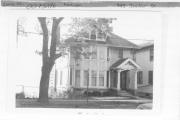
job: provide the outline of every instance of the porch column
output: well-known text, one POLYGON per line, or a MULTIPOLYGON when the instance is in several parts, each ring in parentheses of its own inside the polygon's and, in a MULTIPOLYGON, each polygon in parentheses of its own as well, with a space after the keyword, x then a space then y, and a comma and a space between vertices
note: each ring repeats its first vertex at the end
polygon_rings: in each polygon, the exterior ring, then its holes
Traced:
POLYGON ((121 72, 122 71, 118 70, 118 76, 117 80, 118 78, 117 83, 117 89, 120 90, 121 89, 120 86, 121 82, 120 84, 120 76, 121 78, 120 74, 121 72))
POLYGON ((109 70, 109 86, 107 87, 111 88, 111 70, 109 70))
POLYGON ((134 89, 137 90, 137 76, 138 70, 135 71, 135 72, 134 85, 134 89))

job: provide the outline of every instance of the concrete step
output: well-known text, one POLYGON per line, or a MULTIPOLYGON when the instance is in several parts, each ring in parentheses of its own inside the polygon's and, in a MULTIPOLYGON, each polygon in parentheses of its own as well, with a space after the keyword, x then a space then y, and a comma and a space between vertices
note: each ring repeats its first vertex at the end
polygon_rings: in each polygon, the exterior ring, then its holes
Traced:
POLYGON ((118 96, 130 97, 134 96, 133 95, 126 91, 118 91, 117 95, 118 93, 118 96))

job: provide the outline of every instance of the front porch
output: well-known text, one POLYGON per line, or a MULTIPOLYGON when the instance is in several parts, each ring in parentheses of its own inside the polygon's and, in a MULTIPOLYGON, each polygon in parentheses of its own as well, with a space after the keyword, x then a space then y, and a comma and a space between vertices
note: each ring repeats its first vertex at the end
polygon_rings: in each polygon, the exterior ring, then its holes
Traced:
POLYGON ((114 89, 116 89, 118 91, 129 91, 135 94, 137 90, 137 73, 140 69, 141 71, 141 67, 134 61, 131 59, 127 58, 125 59, 121 59, 119 60, 110 67, 109 76, 109 88, 114 89))

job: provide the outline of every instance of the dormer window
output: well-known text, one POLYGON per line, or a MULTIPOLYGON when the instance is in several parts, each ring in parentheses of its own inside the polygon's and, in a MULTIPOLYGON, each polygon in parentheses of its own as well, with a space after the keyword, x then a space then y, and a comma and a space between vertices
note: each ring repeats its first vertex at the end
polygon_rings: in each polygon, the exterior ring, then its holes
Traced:
POLYGON ((96 31, 94 30, 92 31, 91 32, 90 39, 92 40, 96 40, 96 31))
POLYGON ((98 31, 97 38, 98 41, 105 41, 106 37, 106 33, 102 31, 98 31))
POLYGON ((100 30, 92 30, 90 34, 90 40, 103 41, 104 41, 106 37, 106 33, 100 30))

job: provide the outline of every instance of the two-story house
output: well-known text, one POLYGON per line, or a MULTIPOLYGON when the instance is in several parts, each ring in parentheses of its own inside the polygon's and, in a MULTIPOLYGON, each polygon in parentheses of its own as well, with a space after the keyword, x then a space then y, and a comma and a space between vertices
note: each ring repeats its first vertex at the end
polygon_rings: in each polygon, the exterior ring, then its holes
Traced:
MULTIPOLYGON (((70 50, 67 55, 62 57, 57 60, 53 69, 51 73, 50 82, 50 93, 55 92, 57 95, 63 91, 66 91, 69 87, 76 91, 82 93, 86 91, 87 87, 91 90, 105 91, 109 89, 114 89, 118 91, 125 90, 129 91, 136 92, 139 86, 145 85, 149 83, 151 84, 153 79, 152 74, 153 64, 146 64, 147 59, 149 59, 148 55, 144 57, 144 54, 149 47, 141 47, 134 44, 125 39, 118 36, 112 33, 110 33, 103 37, 97 35, 86 35, 80 38, 70 37, 65 42, 69 44, 69 49, 73 46, 77 46, 78 44, 85 43, 89 45, 86 49, 87 50, 94 53, 89 56, 83 56, 77 58, 70 50), (148 71, 149 77, 147 79, 147 71, 148 71), (150 66, 150 70, 147 70, 150 66)), ((151 52, 154 50, 152 48, 151 52)), ((152 52, 148 54, 153 54, 152 52)))

